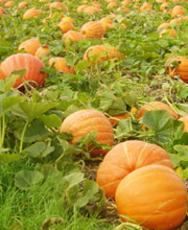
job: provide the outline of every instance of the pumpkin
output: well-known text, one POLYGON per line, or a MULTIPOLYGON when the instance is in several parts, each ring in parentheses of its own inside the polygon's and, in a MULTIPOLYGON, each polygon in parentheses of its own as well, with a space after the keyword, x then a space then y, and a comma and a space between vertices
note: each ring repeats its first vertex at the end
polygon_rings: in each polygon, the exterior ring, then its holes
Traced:
POLYGON ((54 9, 59 10, 68 11, 68 9, 66 5, 65 4, 61 2, 56 1, 51 3, 50 2, 49 7, 50 9, 54 9))
POLYGON ((168 22, 163 22, 165 23, 160 24, 157 29, 157 32, 161 33, 162 31, 168 29, 170 25, 168 22))
POLYGON ((76 72, 73 70, 75 69, 69 66, 68 65, 65 58, 61 57, 54 57, 49 60, 49 65, 54 67, 58 72, 68 73, 72 73, 76 72))
POLYGON ((10 8, 14 5, 14 2, 12 1, 7 1, 4 5, 5 7, 10 8))
POLYGON ((152 9, 152 4, 148 3, 149 2, 144 2, 140 8, 141 13, 142 12, 147 11, 151 11, 152 9))
POLYGON ((41 44, 38 38, 32 38, 30 39, 29 39, 23 42, 19 45, 18 50, 23 50, 27 53, 33 54, 34 55, 37 50, 41 45, 41 44))
MULTIPOLYGON (((66 118, 65 119, 62 124, 60 128, 60 132, 62 132, 71 133, 73 137, 71 141, 71 143, 75 144, 76 143, 83 137, 85 137, 88 133, 92 132, 96 132, 96 141, 101 144, 105 144, 110 146, 113 145, 114 140, 113 137, 113 130, 111 125, 107 117, 105 117, 103 113, 99 111, 92 109, 84 109, 73 113, 66 118)), ((91 152, 96 154, 101 153, 105 154, 107 152, 97 149, 98 150, 94 149, 95 150, 91 150, 91 152)))
POLYGON ((21 9, 26 8, 28 5, 28 3, 24 1, 23 1, 18 4, 18 8, 21 9))
POLYGON ((109 15, 110 16, 103 17, 105 18, 100 19, 100 21, 104 29, 104 31, 108 31, 107 30, 113 27, 113 17, 109 15))
POLYGON ((90 21, 92 22, 88 22, 81 27, 81 33, 87 38, 102 38, 104 36, 105 32, 105 31, 101 22, 99 21, 90 21))
POLYGON ((0 16, 4 14, 4 10, 1 6, 0 9, 0 16))
POLYGON ((166 34, 170 37, 174 38, 175 36, 176 38, 177 34, 176 30, 172 28, 167 28, 169 29, 163 30, 161 31, 159 35, 161 37, 166 34))
POLYGON ((184 7, 179 5, 177 5, 172 9, 171 14, 172 17, 182 16, 186 14, 186 11, 184 7))
POLYGON ((62 40, 63 38, 63 40, 66 44, 72 42, 77 42, 81 40, 84 40, 85 37, 84 36, 81 32, 73 31, 75 30, 71 30, 69 31, 63 35, 62 40))
POLYGON ((184 116, 180 118, 179 121, 182 121, 184 126, 184 132, 188 132, 188 116, 184 116))
POLYGON ((149 103, 148 103, 144 105, 138 110, 137 114, 137 118, 140 119, 143 117, 145 112, 156 110, 164 110, 168 112, 172 117, 176 119, 178 118, 178 114, 168 105, 162 102, 158 101, 154 101, 149 103))
POLYGON ((167 59, 165 66, 166 66, 166 69, 169 75, 173 77, 173 76, 177 76, 178 75, 184 82, 188 83, 188 58, 187 58, 183 56, 174 56, 176 57, 171 57, 167 59))
POLYGON ((62 32, 65 33, 69 31, 74 29, 73 19, 69 17, 64 17, 66 18, 62 18, 62 19, 58 25, 62 32))
POLYGON ((121 120, 129 118, 129 114, 127 113, 122 113, 124 114, 120 114, 112 116, 109 118, 110 122, 112 125, 112 126, 116 126, 119 122, 121 120))
POLYGON ((2 75, 4 75, 3 79, 9 76, 12 72, 16 71, 23 70, 25 69, 26 71, 25 75, 21 78, 18 78, 14 84, 13 86, 16 88, 18 88, 26 81, 31 81, 35 83, 36 85, 41 86, 43 85, 46 77, 46 74, 42 72, 41 72, 44 65, 39 59, 34 56, 30 54, 15 54, 7 58, 2 62, 0 67, 2 72, 2 75))
POLYGON ((167 166, 172 168, 172 165, 167 152, 159 146, 142 141, 136 140, 129 140, 131 141, 126 141, 118 144, 111 149, 104 158, 97 171, 97 175, 96 180, 99 185, 102 189, 107 197, 111 197, 114 198, 117 187, 122 179, 130 173, 135 170, 144 166, 152 164, 159 164, 167 166))
POLYGON ((117 209, 119 214, 123 216, 122 219, 126 222, 126 216, 146 228, 154 230, 170 230, 174 229, 180 225, 183 221, 185 219, 187 207, 187 196, 186 187, 182 180, 179 178, 173 170, 167 167, 160 165, 150 165, 138 169, 131 173, 122 180, 119 185, 116 192, 115 198, 117 209))
POLYGON ((89 62, 95 64, 95 63, 99 63, 112 59, 120 60, 123 56, 121 52, 116 49, 116 48, 112 46, 107 44, 102 44, 104 45, 97 45, 89 47, 84 54, 83 59, 89 62))
POLYGON ((113 9, 118 7, 118 2, 117 4, 116 0, 112 0, 108 3, 107 8, 108 9, 113 9))
POLYGON ((35 55, 35 56, 39 58, 40 59, 48 55, 49 55, 50 51, 48 45, 45 45, 40 47, 36 50, 35 55))
POLYGON ((160 9, 160 10, 164 12, 168 12, 169 3, 165 2, 161 4, 160 9))
POLYGON ((89 5, 83 4, 85 5, 80 5, 77 9, 77 13, 82 13, 90 15, 92 15, 96 13, 100 12, 101 9, 100 4, 96 3, 91 4, 93 5, 89 5))
POLYGON ((36 17, 40 16, 41 12, 41 10, 34 8, 30 8, 32 9, 28 9, 25 13, 24 12, 23 19, 26 20, 34 18, 38 18, 36 17))

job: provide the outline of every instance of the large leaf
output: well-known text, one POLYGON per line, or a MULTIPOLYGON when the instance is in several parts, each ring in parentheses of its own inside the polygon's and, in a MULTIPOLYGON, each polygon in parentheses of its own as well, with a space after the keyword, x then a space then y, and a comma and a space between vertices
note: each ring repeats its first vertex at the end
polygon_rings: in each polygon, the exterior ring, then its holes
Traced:
POLYGON ((16 172, 15 179, 15 185, 19 188, 25 190, 34 185, 38 184, 42 182, 44 178, 43 174, 38 171, 24 170, 22 170, 17 173, 16 172))
POLYGON ((18 154, 14 154, 4 153, 0 153, 0 164, 6 164, 14 162, 19 160, 20 159, 20 155, 18 154))

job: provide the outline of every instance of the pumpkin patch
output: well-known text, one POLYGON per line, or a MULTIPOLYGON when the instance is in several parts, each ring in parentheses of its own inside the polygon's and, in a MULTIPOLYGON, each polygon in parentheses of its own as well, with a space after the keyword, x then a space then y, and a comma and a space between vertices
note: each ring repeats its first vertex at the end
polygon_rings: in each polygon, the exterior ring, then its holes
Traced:
POLYGON ((0 230, 51 230, 188 230, 188 223, 188 84, 188 1, 184 0, 62 0, 0 0, 0 176, 0 230))

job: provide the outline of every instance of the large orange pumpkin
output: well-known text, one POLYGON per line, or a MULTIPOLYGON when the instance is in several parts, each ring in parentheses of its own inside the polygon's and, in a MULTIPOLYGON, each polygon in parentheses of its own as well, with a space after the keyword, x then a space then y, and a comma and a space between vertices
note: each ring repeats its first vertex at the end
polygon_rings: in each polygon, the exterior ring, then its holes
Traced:
POLYGON ((188 115, 186 116, 184 116, 179 119, 179 120, 183 122, 184 128, 184 132, 188 132, 188 115))
POLYGON ((137 114, 137 118, 140 119, 143 117, 145 112, 156 110, 164 110, 168 112, 173 118, 177 119, 178 117, 178 115, 171 107, 164 103, 159 101, 154 101, 149 103, 148 103, 143 106, 138 110, 137 114))
POLYGON ((173 170, 167 167, 159 165, 150 165, 138 169, 131 173, 121 181, 117 189, 115 198, 118 211, 120 215, 125 215, 121 218, 125 221, 129 218, 134 220, 141 225, 149 229, 156 230, 170 230, 174 229, 180 225, 183 221, 185 219, 187 207, 187 194, 185 185, 183 182, 176 174, 173 170))
POLYGON ((89 22, 88 22, 81 27, 81 33, 87 38, 102 38, 104 36, 105 32, 105 31, 101 22, 99 21, 91 21, 89 22))
POLYGON ((94 63, 99 63, 112 59, 118 60, 122 58, 123 56, 121 52, 119 51, 114 47, 108 44, 103 44, 101 45, 97 45, 89 47, 84 54, 83 59, 91 63, 96 64, 94 63))
POLYGON ((37 50, 41 45, 41 44, 38 38, 32 38, 30 39, 29 39, 23 42, 19 45, 18 50, 22 50, 22 49, 26 52, 34 55, 37 50))
POLYGON ((43 85, 46 77, 46 74, 42 72, 42 67, 43 69, 44 65, 39 59, 34 56, 30 54, 16 54, 7 58, 2 62, 0 68, 1 66, 2 75, 4 75, 5 76, 1 78, 5 78, 9 76, 12 72, 26 69, 26 72, 22 79, 20 78, 17 79, 14 85, 16 88, 20 86, 26 81, 30 81, 35 83, 36 85, 41 86, 43 85))
POLYGON ((112 116, 109 118, 110 122, 112 125, 112 126, 116 126, 118 124, 120 120, 126 119, 130 117, 129 113, 122 113, 124 114, 120 114, 112 116))
POLYGON ((183 56, 174 56, 176 57, 171 57, 167 60, 165 65, 168 73, 169 73, 170 76, 174 76, 178 75, 184 82, 188 83, 188 58, 187 58, 183 56))
POLYGON ((142 141, 135 140, 131 140, 118 144, 114 147, 108 153, 103 160, 99 167, 97 172, 97 176, 96 180, 99 185, 103 190, 107 197, 114 197, 117 187, 122 179, 130 173, 136 169, 147 165, 154 164, 159 164, 167 166, 172 168, 172 164, 166 151, 160 147, 154 144, 147 143, 142 141))
MULTIPOLYGON (((113 144, 113 130, 111 125, 107 117, 105 117, 103 113, 93 109, 85 109, 75 112, 67 117, 63 122, 60 128, 60 132, 65 132, 70 133, 74 136, 73 137, 71 142, 74 144, 78 142, 81 138, 85 136, 89 133, 93 131, 97 132, 96 133, 96 141, 101 144, 106 144, 110 146, 113 144)), ((98 151, 98 153, 107 153, 104 151, 98 151)), ((97 153, 95 150, 92 152, 97 153)))

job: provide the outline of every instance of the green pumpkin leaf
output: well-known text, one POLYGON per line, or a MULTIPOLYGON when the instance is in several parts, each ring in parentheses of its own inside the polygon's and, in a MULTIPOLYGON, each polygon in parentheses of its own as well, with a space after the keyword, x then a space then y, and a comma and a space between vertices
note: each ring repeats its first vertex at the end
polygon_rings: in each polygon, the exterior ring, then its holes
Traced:
POLYGON ((15 179, 15 185, 20 189, 25 190, 34 185, 38 184, 42 182, 44 178, 43 174, 38 171, 24 170, 22 170, 17 173, 16 172, 15 179))

